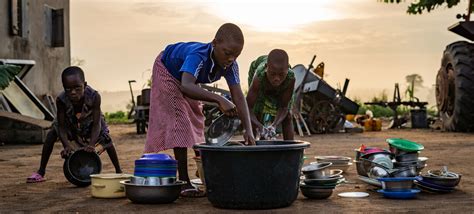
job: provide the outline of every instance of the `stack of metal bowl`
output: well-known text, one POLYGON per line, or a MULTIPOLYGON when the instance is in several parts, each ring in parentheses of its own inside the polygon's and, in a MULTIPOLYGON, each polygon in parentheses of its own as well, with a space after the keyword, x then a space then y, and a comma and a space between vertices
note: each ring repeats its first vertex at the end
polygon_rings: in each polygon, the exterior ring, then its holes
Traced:
POLYGON ((344 181, 343 171, 339 169, 335 169, 331 170, 330 167, 333 164, 330 162, 324 162, 318 163, 314 162, 309 165, 303 167, 302 172, 304 175, 303 182, 300 183, 300 189, 302 193, 306 198, 315 199, 324 199, 330 197, 335 187, 344 181))
POLYGON ((141 158, 135 161, 135 167, 134 176, 128 181, 124 181, 120 182, 125 186, 125 191, 127 198, 136 203, 170 203, 176 200, 179 196, 181 190, 181 186, 187 182, 176 180, 177 161, 167 154, 144 154, 141 158))
POLYGON ((415 142, 404 139, 396 138, 390 138, 386 140, 389 145, 391 153, 394 154, 395 158, 394 163, 394 168, 398 170, 391 176, 396 177, 412 177, 417 176, 426 165, 428 158, 424 157, 419 157, 420 151, 424 149, 423 145, 419 144, 415 142))
POLYGON ((315 158, 316 160, 317 161, 312 163, 318 163, 329 162, 333 164, 328 168, 331 169, 338 169, 343 171, 343 172, 347 171, 349 167, 353 164, 350 157, 340 156, 316 156, 315 158))
POLYGON ((416 180, 415 183, 420 189, 428 192, 445 193, 451 192, 455 190, 455 188, 459 183, 461 179, 461 175, 457 173, 447 171, 447 169, 442 170, 430 170, 426 173, 421 175, 421 179, 416 180))

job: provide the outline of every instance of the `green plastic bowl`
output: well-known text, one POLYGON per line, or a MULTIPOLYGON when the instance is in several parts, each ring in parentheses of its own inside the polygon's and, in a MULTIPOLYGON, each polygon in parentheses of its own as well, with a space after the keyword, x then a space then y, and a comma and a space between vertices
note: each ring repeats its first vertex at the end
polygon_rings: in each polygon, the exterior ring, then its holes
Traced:
POLYGON ((391 146, 400 150, 408 152, 415 152, 420 151, 424 149, 424 146, 415 142, 404 139, 398 138, 390 138, 385 141, 391 146))

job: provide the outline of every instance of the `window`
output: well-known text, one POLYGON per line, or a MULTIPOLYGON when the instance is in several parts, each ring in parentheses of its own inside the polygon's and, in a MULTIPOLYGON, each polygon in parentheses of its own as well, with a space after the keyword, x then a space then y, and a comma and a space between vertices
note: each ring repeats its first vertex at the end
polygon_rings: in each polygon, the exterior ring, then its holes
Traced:
POLYGON ((9 3, 9 8, 10 14, 9 12, 10 20, 10 31, 11 35, 23 37, 26 37, 27 32, 26 29, 26 0, 10 0, 9 3))
POLYGON ((52 47, 64 47, 64 9, 55 9, 46 5, 45 6, 45 39, 47 44, 52 47))

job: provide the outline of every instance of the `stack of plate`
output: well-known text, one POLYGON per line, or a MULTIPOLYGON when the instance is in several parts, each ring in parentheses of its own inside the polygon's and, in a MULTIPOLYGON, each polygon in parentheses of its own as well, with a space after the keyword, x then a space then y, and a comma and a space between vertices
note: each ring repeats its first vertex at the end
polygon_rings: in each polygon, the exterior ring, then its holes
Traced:
POLYGON ((344 172, 348 170, 348 169, 352 164, 351 159, 350 157, 340 156, 315 156, 316 162, 309 163, 312 164, 316 163, 329 162, 333 164, 328 168, 331 169, 338 169, 343 171, 344 172))
POLYGON ((140 177, 167 177, 176 178, 177 166, 177 161, 173 159, 170 155, 164 154, 144 154, 141 158, 135 161, 135 168, 134 175, 140 177))

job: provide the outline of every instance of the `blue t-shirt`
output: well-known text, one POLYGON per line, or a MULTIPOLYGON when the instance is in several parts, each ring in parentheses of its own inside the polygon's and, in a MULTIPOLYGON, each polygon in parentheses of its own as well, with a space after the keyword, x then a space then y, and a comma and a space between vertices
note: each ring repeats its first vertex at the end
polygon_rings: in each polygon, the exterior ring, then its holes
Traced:
POLYGON ((188 43, 181 42, 174 44, 168 45, 163 52, 161 60, 169 72, 177 79, 181 81, 182 72, 186 72, 191 74, 197 79, 195 83, 211 83, 219 80, 223 75, 229 86, 241 83, 240 82, 239 75, 239 70, 237 62, 234 61, 228 68, 217 71, 216 74, 210 75, 215 65, 212 56, 213 48, 211 43, 187 42, 188 43))

